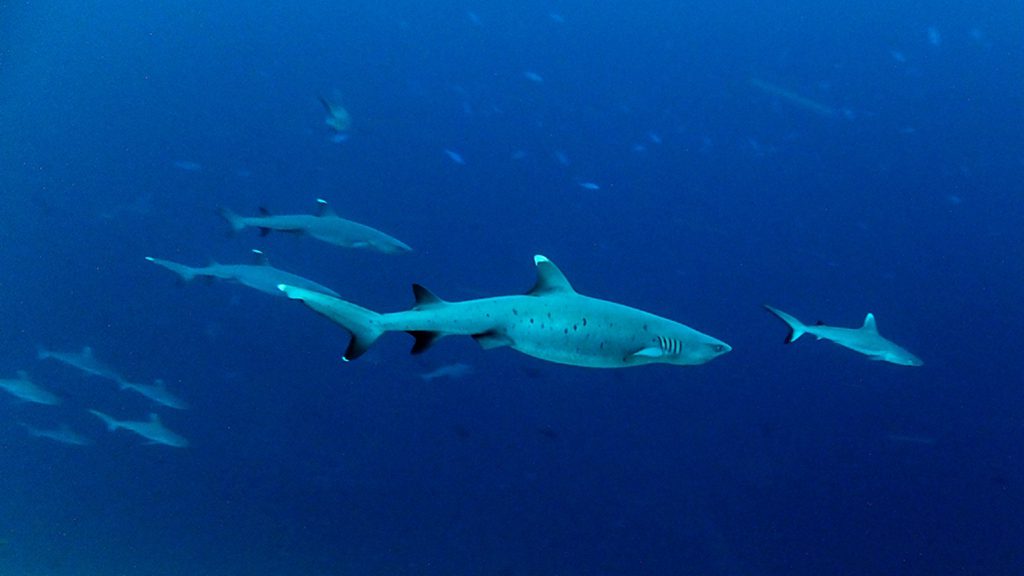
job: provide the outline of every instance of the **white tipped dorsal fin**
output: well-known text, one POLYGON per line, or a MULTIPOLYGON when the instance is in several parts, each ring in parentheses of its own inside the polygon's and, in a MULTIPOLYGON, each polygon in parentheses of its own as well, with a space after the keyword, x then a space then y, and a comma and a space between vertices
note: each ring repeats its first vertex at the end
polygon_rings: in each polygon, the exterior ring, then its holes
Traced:
POLYGON ((573 293, 574 291, 571 285, 567 279, 554 263, 544 256, 540 255, 535 255, 534 259, 537 270, 537 279, 535 285, 527 294, 537 296, 552 293, 573 293))
POLYGON ((321 198, 317 198, 316 216, 321 217, 336 217, 337 215, 333 208, 327 203, 327 201, 321 198))
POLYGON ((254 262, 256 265, 265 266, 269 265, 269 260, 267 256, 260 250, 256 249, 252 249, 251 251, 253 255, 254 262))
POLYGON ((878 333, 878 331, 876 323, 875 318, 872 313, 868 313, 865 318, 864 323, 861 329, 867 330, 871 332, 878 333))

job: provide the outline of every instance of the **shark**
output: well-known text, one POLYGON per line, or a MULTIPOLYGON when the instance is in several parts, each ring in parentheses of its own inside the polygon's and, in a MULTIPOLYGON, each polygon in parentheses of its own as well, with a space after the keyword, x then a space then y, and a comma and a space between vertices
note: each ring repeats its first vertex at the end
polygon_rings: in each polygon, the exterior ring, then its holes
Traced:
POLYGON ((441 378, 460 378, 472 374, 474 370, 472 366, 464 363, 456 363, 441 366, 431 371, 421 374, 420 378, 427 382, 441 378))
POLYGON ((55 429, 38 429, 24 423, 20 423, 32 437, 48 439, 59 443, 71 445, 85 446, 93 444, 92 440, 77 433, 64 423, 55 429))
POLYGON ((177 274, 185 283, 196 278, 217 279, 235 282, 274 296, 282 296, 281 292, 276 288, 277 284, 283 283, 338 296, 334 291, 318 283, 295 274, 273 267, 264 253, 258 250, 252 250, 255 260, 255 264, 225 264, 213 263, 204 267, 192 267, 172 261, 149 257, 145 259, 177 274))
POLYGON ((158 415, 150 412, 148 419, 143 421, 119 421, 99 411, 90 409, 89 412, 96 416, 106 424, 108 430, 112 432, 122 428, 149 440, 149 444, 156 444, 182 448, 186 447, 190 444, 187 439, 170 430, 163 425, 158 415))
POLYGON ((122 380, 119 384, 120 390, 130 390, 136 392, 160 405, 175 409, 183 410, 189 408, 188 403, 168 390, 165 382, 161 379, 156 379, 153 384, 134 383, 122 380))
POLYGON ((124 379, 118 373, 98 360, 95 356, 91 347, 86 346, 77 352, 66 352, 52 351, 42 347, 37 348, 37 357, 41 360, 52 359, 77 369, 88 374, 110 379, 119 382, 124 379))
POLYGON ((537 275, 533 288, 524 295, 511 295, 454 302, 445 301, 417 283, 413 285, 415 304, 411 310, 381 314, 335 297, 284 284, 278 287, 290 298, 297 300, 347 330, 352 336, 342 359, 348 361, 357 359, 385 332, 404 331, 415 337, 412 354, 424 352, 439 338, 451 335, 469 335, 486 350, 506 346, 524 354, 550 362, 590 368, 620 368, 656 363, 683 365, 703 364, 732 350, 726 343, 680 323, 625 305, 582 295, 573 288, 563 273, 546 257, 537 254, 534 259, 537 275))
POLYGON ((249 227, 254 227, 260 230, 261 235, 265 235, 274 230, 309 236, 339 247, 375 250, 387 254, 396 254, 409 252, 413 249, 403 242, 383 232, 363 224, 342 218, 322 199, 317 199, 317 208, 314 214, 273 215, 266 208, 260 208, 259 216, 241 216, 226 208, 220 208, 219 213, 229 224, 234 233, 249 227))
POLYGON ((23 401, 45 405, 55 405, 61 402, 60 398, 51 392, 40 387, 31 381, 28 374, 25 371, 21 370, 17 372, 17 377, 13 379, 0 379, 0 389, 23 401))
POLYGON ((870 313, 866 315, 863 325, 859 328, 845 328, 828 326, 823 324, 806 325, 793 316, 766 304, 766 309, 787 324, 790 330, 785 343, 792 343, 805 333, 813 335, 818 339, 825 339, 846 348, 868 356, 871 360, 882 361, 904 366, 923 366, 923 361, 912 353, 880 335, 874 315, 870 313))
POLYGON ((346 133, 350 131, 352 127, 352 120, 351 116, 347 110, 337 102, 333 102, 322 96, 318 96, 319 100, 324 107, 327 113, 327 117, 325 119, 325 123, 333 130, 338 133, 346 133))

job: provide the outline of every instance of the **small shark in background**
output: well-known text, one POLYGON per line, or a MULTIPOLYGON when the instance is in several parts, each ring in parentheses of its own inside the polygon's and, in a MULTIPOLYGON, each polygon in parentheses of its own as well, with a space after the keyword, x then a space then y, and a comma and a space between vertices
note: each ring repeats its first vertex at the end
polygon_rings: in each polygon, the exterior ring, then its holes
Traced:
POLYGON ((316 214, 274 215, 262 207, 259 216, 241 216, 226 208, 221 208, 219 212, 228 222, 235 233, 249 227, 254 227, 260 230, 261 235, 265 235, 274 230, 306 235, 340 247, 370 249, 389 254, 405 253, 412 250, 408 245, 385 233, 365 225, 339 217, 324 199, 317 199, 318 206, 316 214))
POLYGON ((0 379, 0 390, 3 390, 20 399, 28 402, 46 405, 54 405, 59 404, 61 400, 54 394, 38 386, 31 381, 27 373, 23 370, 19 370, 15 379, 0 379))
POLYGON ((157 379, 151 384, 134 383, 122 380, 119 384, 120 390, 129 390, 134 391, 151 400, 156 403, 170 408, 182 410, 189 408, 188 404, 183 400, 168 390, 165 383, 162 379, 157 379))
POLYGON ((147 261, 157 264, 177 274, 183 281, 188 282, 197 277, 233 281, 265 293, 277 296, 283 295, 276 287, 280 283, 299 286, 311 290, 338 296, 334 291, 309 279, 273 267, 265 255, 260 250, 253 250, 256 264, 231 264, 225 265, 214 263, 204 267, 191 267, 171 261, 146 256, 147 261))
POLYGON ((111 432, 121 429, 130 431, 148 440, 150 444, 157 444, 183 448, 189 445, 188 440, 165 427, 156 413, 149 413, 149 419, 145 421, 119 421, 97 410, 88 411, 103 421, 111 432))
POLYGON ((112 369, 105 365, 96 358, 91 347, 85 345, 80 352, 58 352, 39 347, 37 351, 38 360, 52 359, 77 369, 85 373, 120 382, 123 378, 112 369))
POLYGON ((24 423, 19 424, 25 428, 30 436, 38 438, 45 438, 59 443, 71 445, 84 446, 93 444, 92 440, 77 433, 70 429, 67 425, 63 424, 56 429, 38 429, 24 423))
POLYGON ((342 106, 335 101, 333 102, 322 96, 318 97, 327 112, 327 116, 324 122, 335 132, 341 134, 348 134, 352 127, 352 118, 348 111, 342 106))
POLYGON ((908 351, 883 337, 879 334, 873 314, 867 314, 863 325, 859 328, 842 328, 823 325, 806 325, 794 317, 766 304, 765 308, 779 318, 789 326, 791 332, 787 335, 786 343, 792 343, 805 333, 810 334, 819 339, 826 339, 844 347, 868 356, 871 360, 882 361, 905 366, 922 366, 923 361, 908 351))
POLYGON ((404 331, 414 336, 413 354, 425 351, 439 338, 450 335, 469 335, 485 349, 506 346, 533 357, 556 363, 595 368, 617 368, 656 363, 683 365, 702 364, 732 350, 724 342, 674 321, 624 305, 582 295, 576 292, 559 269, 546 257, 538 255, 534 257, 537 273, 536 284, 526 295, 512 295, 456 302, 446 302, 418 284, 413 286, 416 304, 409 311, 381 314, 331 296, 287 285, 278 286, 282 291, 346 329, 352 335, 343 359, 352 360, 360 356, 386 331, 404 331))
POLYGON ((474 370, 472 366, 464 363, 454 363, 439 367, 429 372, 421 374, 420 377, 425 381, 429 381, 440 378, 460 378, 472 374, 474 370))

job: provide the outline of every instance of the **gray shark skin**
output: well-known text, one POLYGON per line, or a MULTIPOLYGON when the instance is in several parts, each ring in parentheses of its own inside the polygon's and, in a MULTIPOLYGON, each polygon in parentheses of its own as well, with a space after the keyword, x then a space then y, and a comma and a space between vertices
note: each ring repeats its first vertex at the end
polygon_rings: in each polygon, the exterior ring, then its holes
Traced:
POLYGON ((408 252, 412 250, 408 245, 395 238, 368 226, 339 217, 323 199, 317 199, 318 207, 316 214, 280 215, 272 215, 263 208, 260 216, 242 216, 222 207, 219 212, 228 222, 235 233, 249 227, 259 228, 263 235, 272 230, 308 235, 330 244, 342 247, 369 249, 388 254, 396 254, 408 252))
POLYGON ((119 374, 95 358, 92 348, 86 345, 80 352, 61 352, 48 350, 42 347, 37 348, 37 356, 39 360, 52 359, 77 369, 88 374, 110 379, 119 382, 123 379, 119 374))
POLYGON ((0 379, 0 389, 23 401, 45 405, 55 405, 60 403, 60 399, 54 394, 40 387, 32 382, 25 371, 18 371, 16 379, 0 379))
POLYGON ((25 423, 20 423, 32 437, 48 439, 63 444, 81 446, 87 446, 93 444, 92 440, 77 433, 72 430, 66 425, 61 425, 56 429, 37 429, 25 423))
POLYGON ((163 425, 158 415, 154 413, 149 413, 149 419, 145 421, 119 421, 97 410, 88 410, 106 424, 108 431, 112 432, 121 429, 130 431, 150 441, 150 443, 182 448, 189 446, 188 440, 168 429, 163 425))
POLYGON ((216 279, 235 282, 274 296, 281 296, 281 292, 275 287, 281 283, 298 286, 310 290, 338 296, 333 290, 306 278, 273 267, 261 251, 253 250, 257 264, 222 264, 214 263, 204 267, 193 267, 170 261, 146 256, 146 260, 174 272, 186 283, 198 277, 216 279))
POLYGON ((279 286, 290 298, 298 300, 349 331, 352 337, 343 359, 352 360, 363 354, 384 332, 405 331, 416 338, 412 353, 424 352, 437 338, 450 335, 469 335, 485 349, 507 346, 530 356, 555 363, 594 368, 619 368, 655 363, 682 365, 702 364, 732 350, 727 344, 679 323, 624 305, 585 296, 576 292, 562 273, 549 259, 539 255, 534 258, 538 274, 535 286, 525 295, 503 296, 447 303, 419 285, 413 285, 416 305, 408 311, 380 314, 337 298, 286 285, 279 286))
POLYGON ((806 333, 821 339, 829 340, 841 346, 868 356, 871 360, 882 361, 904 366, 923 366, 923 361, 908 351, 883 337, 879 334, 873 314, 867 314, 863 325, 859 328, 844 328, 821 325, 806 325, 794 317, 773 307, 766 305, 764 307, 788 325, 791 330, 785 342, 790 344, 806 333))
POLYGON ((184 410, 189 408, 188 404, 183 400, 168 390, 163 380, 158 379, 152 384, 133 383, 126 381, 122 381, 118 384, 120 389, 133 391, 143 396, 160 405, 171 408, 180 410, 184 410))

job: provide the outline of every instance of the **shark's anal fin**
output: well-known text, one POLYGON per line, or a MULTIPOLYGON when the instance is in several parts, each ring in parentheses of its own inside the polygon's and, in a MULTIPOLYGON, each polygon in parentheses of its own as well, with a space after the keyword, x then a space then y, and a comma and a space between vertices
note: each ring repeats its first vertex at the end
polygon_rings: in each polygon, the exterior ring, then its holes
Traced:
POLYGON ((432 331, 409 331, 408 333, 416 339, 410 353, 416 355, 423 353, 433 345, 442 335, 441 333, 432 331))
POLYGON ((472 338, 485 350, 506 346, 511 346, 513 343, 512 339, 506 334, 495 330, 485 332, 472 335, 472 338))

